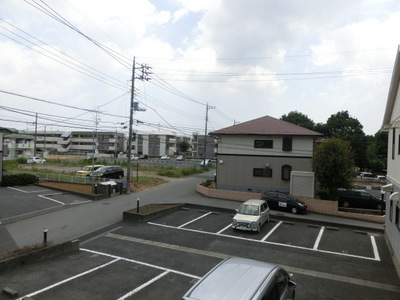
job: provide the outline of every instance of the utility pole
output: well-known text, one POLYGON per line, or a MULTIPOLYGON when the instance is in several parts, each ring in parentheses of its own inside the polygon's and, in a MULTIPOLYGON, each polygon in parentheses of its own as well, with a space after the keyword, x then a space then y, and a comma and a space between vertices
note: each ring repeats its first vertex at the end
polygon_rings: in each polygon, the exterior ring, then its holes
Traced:
POLYGON ((137 104, 136 106, 134 100, 135 84, 135 79, 143 80, 147 81, 151 79, 147 76, 152 73, 149 72, 150 66, 142 64, 140 67, 136 68, 135 57, 133 59, 132 76, 131 93, 130 110, 129 131, 128 135, 127 164, 127 191, 128 195, 130 192, 131 170, 131 157, 132 153, 133 123, 133 112, 140 110, 137 104), (135 70, 140 68, 141 72, 137 78, 135 75, 135 70))
POLYGON ((91 159, 92 163, 91 178, 93 183, 94 164, 95 158, 95 154, 97 147, 98 140, 96 141, 97 136, 97 132, 98 118, 98 110, 96 110, 95 117, 95 128, 93 132, 92 133, 92 155, 91 159))
POLYGON ((215 106, 209 106, 207 102, 206 107, 206 115, 205 128, 204 143, 203 166, 204 170, 206 167, 206 159, 207 141, 207 133, 208 115, 208 110, 211 109, 215 109, 215 106))
POLYGON ((38 115, 36 112, 35 123, 35 128, 34 143, 34 147, 33 156, 36 157, 36 153, 37 149, 36 145, 37 141, 37 123, 38 115))

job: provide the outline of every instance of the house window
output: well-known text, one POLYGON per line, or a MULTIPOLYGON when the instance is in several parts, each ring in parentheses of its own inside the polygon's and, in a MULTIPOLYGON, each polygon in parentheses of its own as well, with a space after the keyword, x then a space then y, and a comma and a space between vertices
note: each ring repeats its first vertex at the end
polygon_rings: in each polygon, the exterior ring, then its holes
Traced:
POLYGON ((292 137, 283 137, 282 150, 285 151, 292 151, 292 137))
POLYGON ((281 179, 284 180, 290 180, 290 175, 292 167, 289 165, 283 165, 282 168, 281 179))
POLYGON ((254 168, 253 171, 253 176, 256 177, 272 177, 272 169, 268 168, 254 168))
POLYGON ((255 140, 254 143, 254 148, 273 148, 273 141, 271 140, 255 140))

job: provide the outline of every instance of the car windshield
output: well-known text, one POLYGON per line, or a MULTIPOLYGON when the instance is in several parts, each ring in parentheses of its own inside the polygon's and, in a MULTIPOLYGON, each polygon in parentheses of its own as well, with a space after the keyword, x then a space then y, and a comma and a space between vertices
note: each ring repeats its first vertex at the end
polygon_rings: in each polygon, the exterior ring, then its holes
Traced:
POLYGON ((82 171, 90 171, 91 169, 91 167, 87 166, 85 167, 84 168, 83 166, 82 171))
POLYGON ((100 172, 98 173, 106 171, 108 168, 109 167, 101 167, 97 169, 96 172, 100 172))
POLYGON ((255 215, 253 216, 259 215, 259 206, 255 205, 254 205, 245 204, 241 205, 238 211, 238 213, 246 215, 255 215))

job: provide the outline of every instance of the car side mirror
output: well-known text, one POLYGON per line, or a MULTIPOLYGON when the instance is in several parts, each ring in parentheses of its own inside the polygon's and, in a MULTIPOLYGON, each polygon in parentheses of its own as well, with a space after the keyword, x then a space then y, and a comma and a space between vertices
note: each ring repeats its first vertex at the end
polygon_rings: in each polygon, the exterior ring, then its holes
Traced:
POLYGON ((237 209, 235 209, 235 210, 237 214, 239 210, 237 209))
POLYGON ((288 282, 288 288, 292 290, 296 289, 296 283, 294 281, 290 280, 288 282))

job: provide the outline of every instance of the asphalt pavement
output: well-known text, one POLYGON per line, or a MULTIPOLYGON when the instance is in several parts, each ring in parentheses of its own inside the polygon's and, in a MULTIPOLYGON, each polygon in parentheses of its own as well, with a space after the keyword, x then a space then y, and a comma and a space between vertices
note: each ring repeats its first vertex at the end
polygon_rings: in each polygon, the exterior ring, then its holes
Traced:
MULTIPOLYGON (((23 247, 41 243, 43 239, 43 228, 48 228, 47 241, 56 244, 76 239, 121 221, 123 212, 136 208, 138 201, 140 206, 157 203, 189 203, 221 208, 232 209, 238 208, 241 202, 209 198, 197 193, 195 188, 197 184, 213 177, 213 172, 209 172, 190 177, 173 181, 145 191, 123 195, 115 195, 110 198, 65 208, 32 216, 12 222, 0 225, 0 254, 23 247)), ((321 222, 332 226, 337 225, 354 227, 366 230, 383 231, 384 225, 376 223, 320 214, 310 213, 303 215, 293 215, 288 213, 271 211, 271 214, 286 218, 305 219, 309 221, 321 222)))

